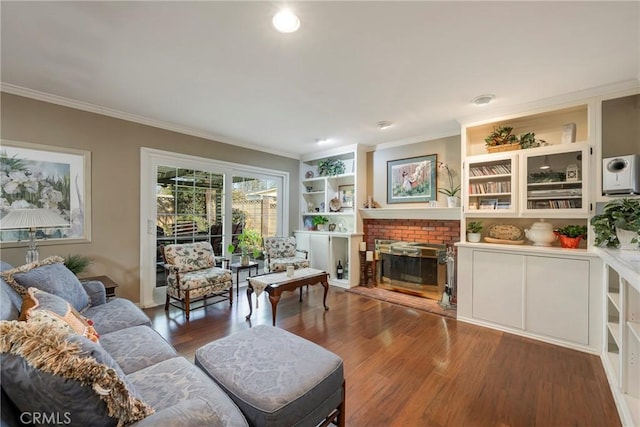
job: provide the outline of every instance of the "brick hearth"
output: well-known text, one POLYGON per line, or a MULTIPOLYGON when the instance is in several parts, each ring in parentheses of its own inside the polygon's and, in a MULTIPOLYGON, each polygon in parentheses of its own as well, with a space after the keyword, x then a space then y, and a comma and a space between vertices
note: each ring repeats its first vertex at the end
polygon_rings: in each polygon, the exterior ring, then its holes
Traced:
POLYGON ((387 219, 364 219, 364 240, 367 244, 367 250, 374 250, 374 239, 380 239, 399 240, 413 242, 425 242, 452 245, 460 240, 460 220, 417 220, 387 219))

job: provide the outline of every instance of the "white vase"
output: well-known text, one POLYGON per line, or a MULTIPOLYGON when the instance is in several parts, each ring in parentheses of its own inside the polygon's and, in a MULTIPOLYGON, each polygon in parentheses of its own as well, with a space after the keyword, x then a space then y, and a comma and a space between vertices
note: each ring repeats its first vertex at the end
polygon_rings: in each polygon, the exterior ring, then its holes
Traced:
POLYGON ((460 200, 458 197, 454 196, 447 196, 447 206, 451 208, 452 207, 459 207, 459 204, 460 200))
POLYGON ((476 243, 481 241, 481 233, 467 233, 467 238, 468 242, 476 243))
POLYGON ((616 235, 620 243, 619 249, 624 250, 639 250, 638 242, 632 243, 631 240, 635 238, 640 239, 640 237, 637 232, 630 230, 621 229, 616 227, 615 232, 616 230, 616 235))

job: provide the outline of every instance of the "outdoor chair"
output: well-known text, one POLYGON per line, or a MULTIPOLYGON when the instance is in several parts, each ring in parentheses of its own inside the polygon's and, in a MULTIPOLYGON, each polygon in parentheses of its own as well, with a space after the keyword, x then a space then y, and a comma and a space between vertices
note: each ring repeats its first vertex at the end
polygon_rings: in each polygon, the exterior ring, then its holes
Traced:
POLYGON ((296 248, 296 237, 276 236, 274 237, 265 237, 263 240, 263 246, 266 257, 266 268, 270 272, 277 272, 286 271, 288 266, 293 266, 297 269, 302 268, 307 268, 311 265, 308 260, 308 251, 296 248), (297 253, 303 254, 305 256, 298 256, 297 253))
POLYGON ((165 307, 166 311, 172 305, 185 311, 187 320, 189 320, 191 310, 227 300, 232 306, 233 298, 232 272, 226 268, 216 267, 216 263, 220 261, 222 257, 215 257, 211 244, 207 242, 195 242, 184 244, 171 244, 162 247, 162 251, 167 285, 167 293, 165 307), (192 303, 201 301, 203 303, 193 307, 192 303), (178 300, 180 304, 174 303, 173 300, 178 300))

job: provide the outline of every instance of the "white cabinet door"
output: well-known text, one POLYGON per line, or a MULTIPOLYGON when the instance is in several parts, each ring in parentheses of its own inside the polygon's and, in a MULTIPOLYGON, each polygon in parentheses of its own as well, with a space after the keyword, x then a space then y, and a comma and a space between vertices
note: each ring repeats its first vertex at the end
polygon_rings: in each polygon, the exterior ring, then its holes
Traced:
POLYGON ((528 256, 526 270, 526 322, 525 326, 527 331, 586 345, 589 343, 589 260, 567 259, 533 256, 528 256))
POLYGON ((474 251, 473 256, 473 292, 473 317, 495 323, 519 329, 523 329, 523 281, 524 255, 504 254, 494 252, 474 251))
POLYGON ((319 234, 309 233, 309 257, 310 267, 313 268, 323 270, 328 272, 332 271, 330 268, 330 253, 329 236, 326 234, 319 234))

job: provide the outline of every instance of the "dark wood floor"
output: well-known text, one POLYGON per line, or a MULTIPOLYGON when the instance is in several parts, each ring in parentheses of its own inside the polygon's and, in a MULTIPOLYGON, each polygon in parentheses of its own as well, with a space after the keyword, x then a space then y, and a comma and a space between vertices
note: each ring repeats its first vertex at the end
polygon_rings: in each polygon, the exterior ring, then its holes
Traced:
MULTIPOLYGON (((600 427, 621 425, 599 357, 476 326, 349 293, 332 286, 328 299, 329 311, 323 310, 321 286, 313 286, 300 304, 297 293, 285 293, 278 307, 277 326, 310 340, 334 352, 344 359, 347 389, 346 412, 347 426, 514 426, 589 426, 600 427)), ((167 315, 162 306, 145 310, 153 320, 153 326, 186 357, 192 360, 196 349, 210 341, 258 324, 271 324, 271 308, 263 295, 250 323, 244 320, 248 310, 246 295, 241 291, 239 301, 235 301, 231 309, 226 302, 191 312, 191 321, 185 322, 183 312, 172 307, 167 315)))

